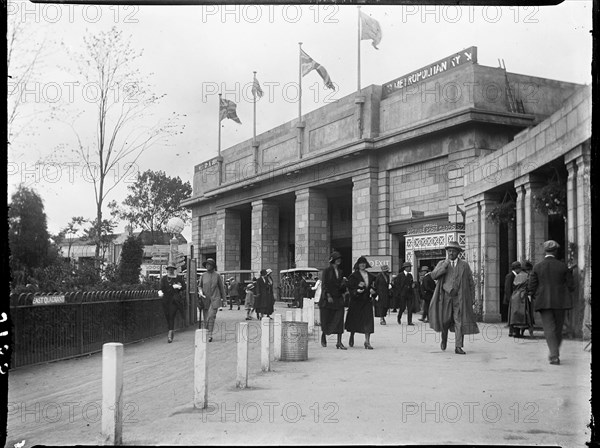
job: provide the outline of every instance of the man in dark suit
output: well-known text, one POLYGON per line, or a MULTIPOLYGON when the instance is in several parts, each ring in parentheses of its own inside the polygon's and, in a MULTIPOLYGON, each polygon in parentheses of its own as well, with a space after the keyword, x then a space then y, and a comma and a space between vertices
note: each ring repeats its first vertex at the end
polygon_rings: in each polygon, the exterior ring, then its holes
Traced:
POLYGON ((419 320, 424 322, 428 322, 428 314, 429 308, 435 289, 436 285, 435 281, 431 278, 429 266, 422 266, 420 273, 420 281, 419 285, 421 298, 422 298, 424 302, 423 307, 423 311, 422 316, 419 320))
POLYGON ((394 280, 394 288, 399 300, 399 307, 398 311, 397 322, 401 325, 401 320, 404 309, 407 309, 408 321, 408 325, 414 325, 412 322, 413 302, 414 298, 413 283, 413 277, 411 273, 412 265, 409 261, 402 264, 402 270, 394 280))
POLYGON ((562 341, 562 331, 565 315, 565 311, 572 308, 572 302, 570 294, 575 289, 572 272, 565 263, 556 259, 556 254, 560 246, 555 240, 548 240, 543 245, 545 253, 545 259, 534 266, 528 281, 528 293, 534 301, 534 309, 540 313, 547 343, 550 352, 549 359, 551 364, 560 365, 559 348, 562 341))
MULTIPOLYGON (((519 261, 514 261, 511 265, 511 271, 505 276, 504 289, 504 298, 503 303, 505 306, 509 306, 514 287, 513 283, 515 278, 521 270, 521 265, 519 261)), ((514 328, 509 325, 509 336, 514 336, 514 328)), ((510 306, 509 308, 509 317, 510 315, 510 306)))

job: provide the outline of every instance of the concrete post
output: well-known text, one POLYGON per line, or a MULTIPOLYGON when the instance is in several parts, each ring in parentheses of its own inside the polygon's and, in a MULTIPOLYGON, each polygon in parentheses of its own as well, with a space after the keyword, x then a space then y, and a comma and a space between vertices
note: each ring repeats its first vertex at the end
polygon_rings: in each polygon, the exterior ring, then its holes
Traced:
POLYGON ((294 312, 293 310, 289 310, 287 311, 286 312, 286 321, 293 321, 294 319, 294 312))
POLYGON ((314 300, 309 298, 305 304, 305 309, 307 310, 308 332, 310 334, 314 333, 313 332, 314 327, 315 323, 315 311, 314 300))
POLYGON ((205 409, 208 404, 208 361, 207 357, 208 331, 207 329, 195 330, 195 349, 194 372, 194 407, 198 409, 205 409))
POLYGON ((237 350, 237 365, 236 388, 240 389, 244 389, 248 387, 248 354, 249 346, 248 327, 248 323, 244 322, 240 322, 236 324, 237 330, 236 334, 237 350))
POLYGON ((274 349, 274 360, 278 362, 281 358, 282 340, 282 314, 274 314, 274 343, 273 341, 274 349))
POLYGON ((123 344, 119 343, 107 343, 103 345, 102 358, 102 436, 106 444, 118 445, 122 445, 122 411, 123 405, 122 401, 123 385, 123 344))
POLYGON ((270 319, 267 317, 263 317, 261 320, 261 370, 264 372, 270 371, 270 319))

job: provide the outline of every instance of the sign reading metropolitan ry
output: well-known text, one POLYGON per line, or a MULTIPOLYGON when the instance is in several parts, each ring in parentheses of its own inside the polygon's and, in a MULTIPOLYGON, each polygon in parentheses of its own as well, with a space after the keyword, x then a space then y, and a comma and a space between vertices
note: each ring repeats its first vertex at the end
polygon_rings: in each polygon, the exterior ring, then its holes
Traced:
POLYGON ((469 63, 477 63, 477 47, 473 46, 449 56, 389 82, 383 85, 382 97, 385 98, 395 91, 404 88, 461 65, 469 63))

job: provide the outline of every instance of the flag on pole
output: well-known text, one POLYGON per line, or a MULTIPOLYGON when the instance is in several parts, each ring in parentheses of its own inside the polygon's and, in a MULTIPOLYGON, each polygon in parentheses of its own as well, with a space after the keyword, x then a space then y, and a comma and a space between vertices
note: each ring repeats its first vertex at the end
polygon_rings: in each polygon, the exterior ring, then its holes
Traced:
POLYGON ((361 25, 361 40, 367 40, 371 39, 373 47, 376 49, 382 38, 382 31, 379 22, 360 11, 361 25))
POLYGON ((232 101, 226 99, 220 98, 220 107, 219 111, 220 117, 221 122, 224 118, 228 118, 240 124, 242 124, 240 120, 237 115, 236 110, 237 104, 232 101))
POLYGON ((326 88, 330 89, 335 90, 335 87, 326 69, 311 58, 304 50, 300 49, 301 59, 301 68, 302 76, 304 76, 314 69, 316 70, 323 80, 326 88))
POLYGON ((256 77, 254 77, 252 88, 252 91, 251 89, 254 98, 261 98, 264 94, 256 77))

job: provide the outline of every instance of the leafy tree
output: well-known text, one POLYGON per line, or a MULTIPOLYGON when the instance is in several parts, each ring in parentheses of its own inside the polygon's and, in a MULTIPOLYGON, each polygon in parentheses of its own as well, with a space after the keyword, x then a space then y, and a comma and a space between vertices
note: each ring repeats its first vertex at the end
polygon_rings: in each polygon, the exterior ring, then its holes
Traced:
POLYGON ((49 250, 50 246, 49 235, 47 228, 47 220, 42 199, 33 189, 20 185, 11 198, 8 214, 9 222, 9 243, 11 252, 10 265, 13 271, 23 270, 29 273, 33 268, 44 267, 49 263, 49 250))
POLYGON ((190 182, 183 182, 179 177, 173 178, 168 176, 162 171, 148 170, 138 175, 135 182, 128 186, 129 194, 122 203, 124 207, 120 209, 114 201, 109 204, 113 214, 121 219, 150 232, 154 241, 155 232, 163 232, 168 220, 173 217, 179 217, 185 222, 190 219, 188 210, 181 206, 181 202, 191 196, 192 190, 190 182))
POLYGON ((83 241, 90 241, 96 245, 97 253, 99 254, 95 257, 99 262, 105 258, 106 253, 112 242, 117 236, 112 233, 117 224, 111 220, 103 219, 99 226, 95 220, 91 221, 91 227, 84 229, 81 239, 83 241), (100 252, 97 252, 99 247, 100 252))
POLYGON ((54 238, 56 243, 59 244, 66 239, 68 245, 67 256, 70 260, 70 254, 72 246, 76 237, 79 232, 83 230, 83 225, 88 221, 81 216, 71 217, 71 220, 66 227, 62 229, 54 238))
POLYGON ((121 282, 130 284, 139 283, 139 277, 141 270, 141 266, 143 259, 143 245, 140 239, 133 236, 129 236, 123 245, 120 261, 118 267, 118 278, 121 282))
MULTIPOLYGON (((69 122, 77 138, 78 144, 75 151, 81 158, 93 181, 96 206, 96 234, 101 236, 103 221, 103 204, 108 195, 133 169, 138 158, 153 145, 163 139, 179 132, 179 127, 173 123, 178 118, 174 113, 165 121, 150 125, 147 116, 150 110, 163 96, 155 95, 145 81, 146 77, 135 68, 136 62, 143 53, 134 49, 129 38, 125 38, 115 26, 109 30, 84 36, 85 52, 73 56, 78 66, 80 75, 86 82, 97 86, 98 96, 95 124, 92 129, 85 129, 84 134, 95 133, 94 142, 85 142, 71 120, 69 122), (112 185, 107 183, 112 178, 112 185)), ((102 246, 99 238, 96 242, 96 257, 99 259, 102 246)))

